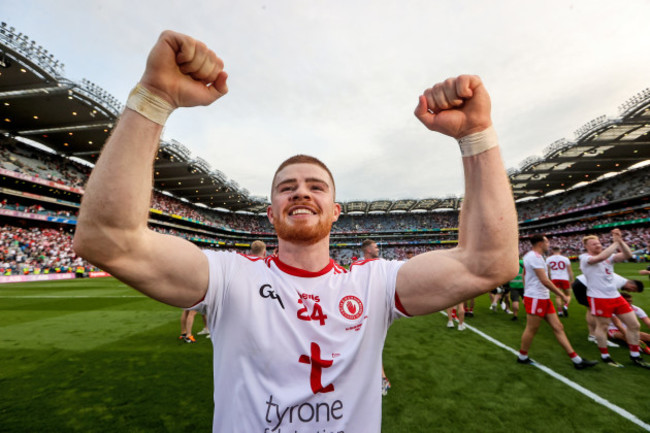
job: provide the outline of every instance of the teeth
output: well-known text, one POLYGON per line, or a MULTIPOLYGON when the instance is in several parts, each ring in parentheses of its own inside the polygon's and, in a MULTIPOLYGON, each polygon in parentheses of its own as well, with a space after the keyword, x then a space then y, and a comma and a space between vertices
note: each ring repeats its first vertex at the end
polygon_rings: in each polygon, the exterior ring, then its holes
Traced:
POLYGON ((292 215, 303 214, 312 214, 312 212, 310 210, 306 209, 297 209, 292 212, 292 215))

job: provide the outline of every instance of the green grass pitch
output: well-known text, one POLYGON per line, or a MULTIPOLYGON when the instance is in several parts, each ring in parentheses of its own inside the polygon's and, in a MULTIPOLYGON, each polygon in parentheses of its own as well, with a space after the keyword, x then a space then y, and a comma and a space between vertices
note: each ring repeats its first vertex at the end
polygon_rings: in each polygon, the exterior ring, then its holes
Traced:
MULTIPOLYGON (((213 408, 211 342, 197 335, 198 344, 187 345, 178 341, 180 310, 151 300, 111 278, 0 285, 0 432, 193 432, 210 431, 213 408)), ((638 432, 644 429, 536 368, 515 363, 515 355, 469 330, 446 329, 447 319, 441 313, 428 316, 396 321, 389 331, 384 352, 384 366, 393 386, 383 401, 383 432, 638 432)), ((530 357, 650 425, 650 405, 647 393, 650 371, 631 366, 626 348, 611 349, 612 356, 627 367, 617 369, 601 364, 590 370, 576 371, 546 325, 542 327, 531 348, 530 357)), ((488 311, 488 295, 477 298, 474 318, 467 318, 467 323, 509 347, 517 350, 526 319, 513 323, 507 313, 488 311)), ((575 303, 563 323, 575 350, 585 358, 598 359, 597 346, 586 341, 585 309, 575 303)), ((637 278, 641 264, 618 264, 615 270, 626 277, 637 278)), ((636 303, 650 313, 650 286, 647 292, 634 296, 636 303)), ((203 326, 200 318, 196 318, 195 333, 203 326)))

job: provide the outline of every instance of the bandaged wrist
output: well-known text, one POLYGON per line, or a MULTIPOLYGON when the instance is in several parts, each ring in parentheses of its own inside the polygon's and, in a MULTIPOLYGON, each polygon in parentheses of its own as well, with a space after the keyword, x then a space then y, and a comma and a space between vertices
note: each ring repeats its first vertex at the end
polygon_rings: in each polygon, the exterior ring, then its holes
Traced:
POLYGON ((156 95, 138 83, 129 95, 126 105, 129 109, 137 112, 148 119, 163 126, 174 108, 170 103, 161 97, 156 95))
POLYGON ((485 151, 498 145, 498 140, 495 129, 491 126, 480 132, 468 135, 459 139, 458 141, 461 151, 462 157, 477 155, 485 151))

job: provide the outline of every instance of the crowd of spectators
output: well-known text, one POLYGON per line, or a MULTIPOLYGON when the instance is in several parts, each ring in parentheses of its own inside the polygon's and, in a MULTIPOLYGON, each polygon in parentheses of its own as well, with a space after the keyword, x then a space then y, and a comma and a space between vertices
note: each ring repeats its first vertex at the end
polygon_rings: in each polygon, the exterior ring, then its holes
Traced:
POLYGON ((10 141, 12 142, 3 142, 0 148, 0 167, 20 173, 77 188, 83 188, 88 178, 91 168, 85 165, 61 156, 44 152, 18 142, 10 141))
MULTIPOLYGON (((564 255, 572 257, 576 257, 585 252, 582 240, 585 235, 590 234, 595 234, 600 237, 601 242, 605 247, 612 243, 610 234, 606 232, 601 234, 597 233, 586 232, 575 234, 564 235, 559 233, 554 233, 545 232, 550 242, 551 246, 559 246, 562 250, 564 255)), ((645 260, 645 254, 650 253, 650 229, 646 226, 642 227, 621 228, 623 238, 633 252, 637 252, 635 260, 645 260)), ((521 255, 530 250, 530 242, 526 239, 521 239, 519 245, 519 253, 521 255)))
POLYGON ((13 210, 26 213, 50 216, 54 216, 76 218, 78 214, 78 210, 50 210, 45 208, 39 204, 26 205, 18 202, 10 203, 6 197, 3 197, 0 203, 0 208, 9 210, 13 210))
MULTIPOLYGON (((576 256, 582 252, 582 237, 596 225, 647 219, 650 215, 647 209, 612 211, 599 207, 621 198, 647 195, 650 190, 650 171, 646 167, 545 198, 521 202, 517 206, 520 222, 528 222, 522 225, 521 234, 524 238, 534 233, 546 233, 552 242, 561 246, 567 255, 576 256), (565 215, 562 221, 545 222, 545 217, 565 215), (592 209, 575 217, 570 214, 576 210, 592 209)), ((450 245, 429 245, 424 238, 414 241, 408 233, 456 228, 458 224, 458 211, 443 212, 342 215, 332 228, 333 237, 344 235, 397 233, 405 235, 401 241, 390 238, 392 243, 399 246, 381 247, 385 242, 378 238, 383 258, 403 260, 409 250, 416 254, 436 248, 446 248, 450 245)), ((30 267, 56 264, 71 265, 77 260, 71 250, 71 235, 64 230, 50 229, 18 229, 6 224, 3 229, 1 265, 18 268, 22 266, 30 267), (61 253, 61 257, 53 257, 52 253, 61 253), (53 243, 54 235, 61 237, 53 243), (38 235, 42 237, 42 242, 37 240, 38 235)), ((12 142, 0 145, 0 167, 13 171, 75 187, 83 187, 90 172, 89 167, 54 154, 43 152, 19 142, 12 142)), ((208 209, 157 191, 152 194, 152 208, 167 214, 173 214, 217 228, 256 235, 274 235, 274 230, 265 215, 236 214, 208 209)), ((0 208, 50 216, 76 217, 78 212, 75 208, 49 209, 46 202, 34 204, 34 199, 24 200, 2 196, 0 200, 0 208)), ((189 229, 180 230, 154 225, 155 230, 200 242, 204 248, 218 241, 232 248, 237 241, 232 237, 211 235, 199 226, 185 223, 189 229)), ((628 243, 636 250, 647 250, 649 243, 647 224, 624 230, 628 243)), ((333 258, 344 265, 361 255, 359 248, 332 248, 333 258)), ((529 248, 525 239, 520 246, 520 253, 529 248)), ((436 240, 450 240, 447 236, 436 240)), ((451 232, 451 238, 456 238, 455 232, 451 232)))
POLYGON ((423 213, 399 213, 387 214, 351 215, 341 215, 338 221, 333 224, 332 233, 353 233, 394 232, 399 232, 419 230, 430 230, 448 228, 454 228, 458 226, 458 212, 454 211, 435 213, 431 212, 423 213))
POLYGON ((0 275, 12 275, 25 273, 58 272, 70 272, 78 266, 82 266, 88 269, 92 268, 89 264, 74 254, 72 247, 72 233, 59 229, 33 227, 29 228, 23 228, 4 224, 0 229, 0 275))
POLYGON ((556 215, 567 214, 577 210, 604 205, 617 199, 650 194, 650 171, 646 167, 625 173, 621 175, 569 190, 552 196, 552 199, 541 199, 519 202, 517 208, 520 222, 528 220, 556 215))

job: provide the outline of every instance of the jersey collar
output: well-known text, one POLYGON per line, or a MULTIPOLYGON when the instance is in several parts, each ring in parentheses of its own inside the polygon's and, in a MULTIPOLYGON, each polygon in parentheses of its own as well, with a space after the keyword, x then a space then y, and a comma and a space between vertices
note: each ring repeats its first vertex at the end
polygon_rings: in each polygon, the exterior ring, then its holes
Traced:
POLYGON ((333 268, 335 264, 334 260, 330 258, 329 262, 324 268, 319 271, 314 272, 308 271, 298 268, 291 266, 283 262, 276 256, 271 256, 268 261, 269 267, 271 263, 275 263, 279 270, 290 275, 295 276, 306 278, 311 278, 318 277, 324 275, 329 272, 333 268))

